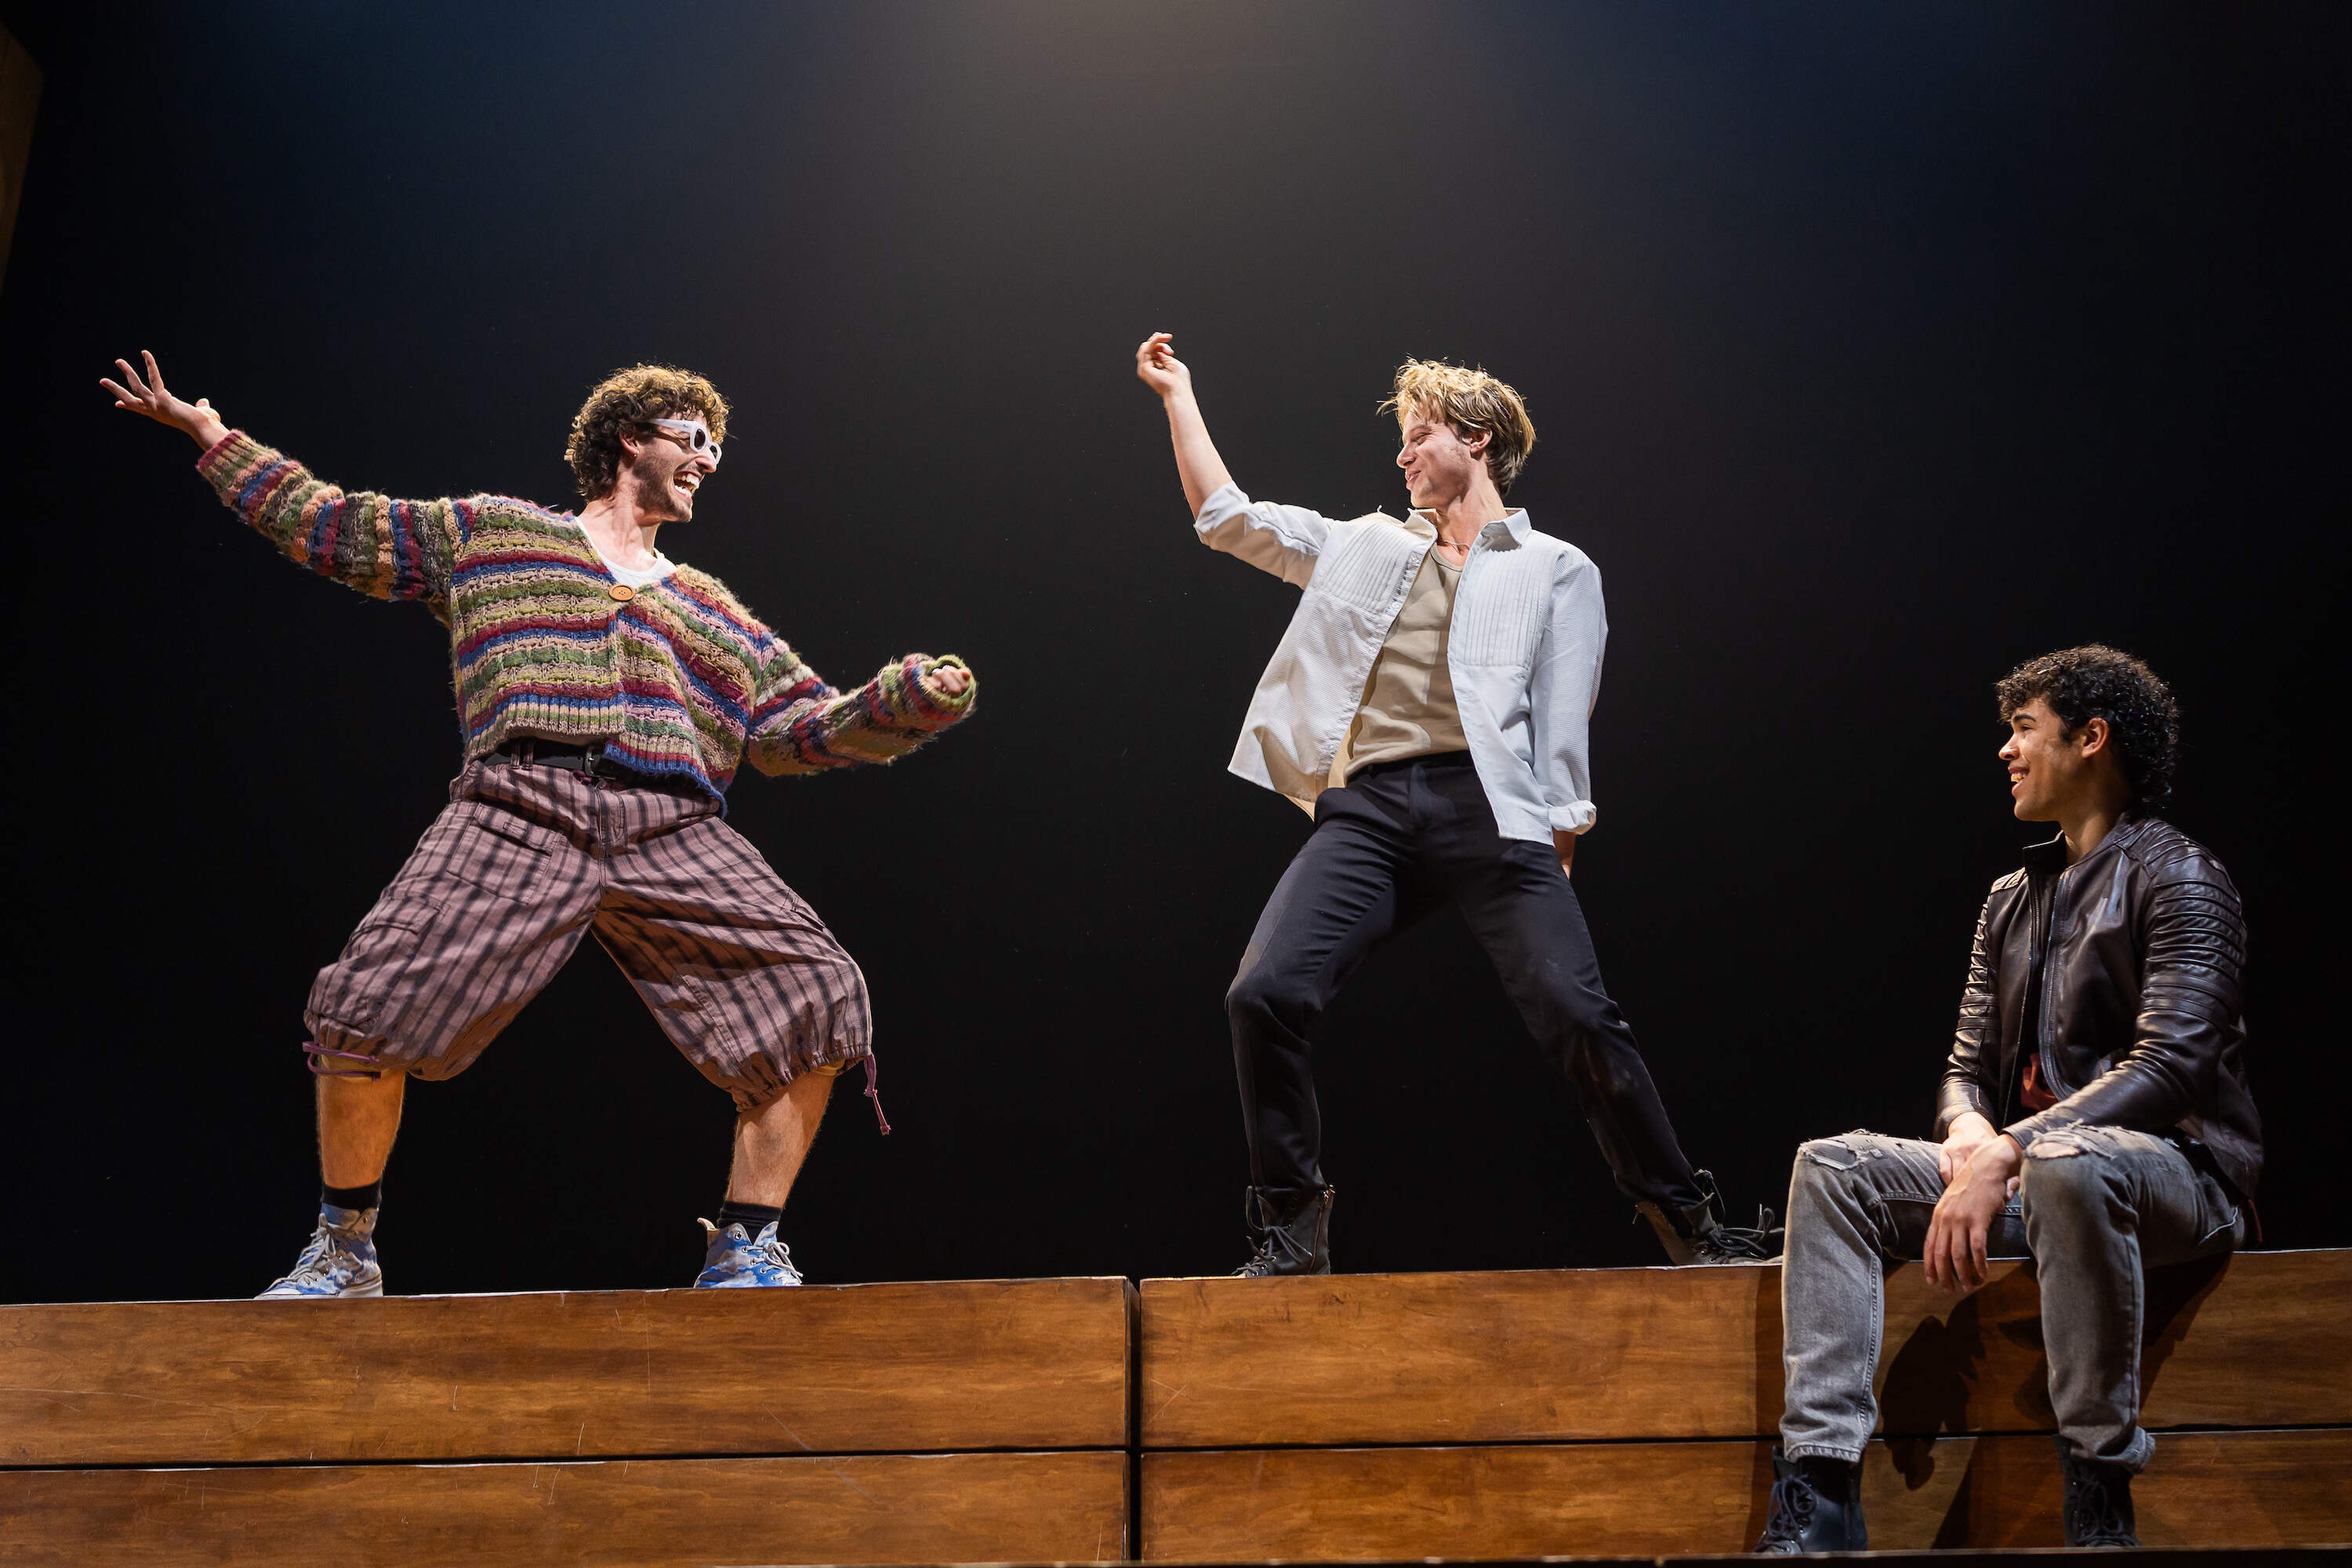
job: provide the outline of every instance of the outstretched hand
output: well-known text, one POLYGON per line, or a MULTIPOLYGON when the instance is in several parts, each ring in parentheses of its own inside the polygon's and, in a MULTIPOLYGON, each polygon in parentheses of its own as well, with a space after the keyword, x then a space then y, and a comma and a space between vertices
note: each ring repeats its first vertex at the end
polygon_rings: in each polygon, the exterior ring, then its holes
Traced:
POLYGON ((115 406, 132 412, 183 431, 208 449, 227 434, 227 427, 205 398, 190 404, 168 393, 152 353, 142 351, 144 378, 126 361, 119 358, 115 363, 123 378, 123 383, 102 377, 100 384, 115 398, 115 406))
POLYGON ((1172 334, 1156 331, 1139 346, 1136 353, 1137 375, 1145 384, 1165 400, 1190 390, 1191 381, 1189 369, 1171 353, 1172 334))

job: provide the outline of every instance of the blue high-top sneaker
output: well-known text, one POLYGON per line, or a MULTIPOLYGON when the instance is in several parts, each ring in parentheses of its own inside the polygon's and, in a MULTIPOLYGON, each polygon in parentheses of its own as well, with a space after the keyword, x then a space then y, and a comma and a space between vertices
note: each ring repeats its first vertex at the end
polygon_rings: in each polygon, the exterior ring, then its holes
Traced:
POLYGON ((778 1222, 769 1222, 754 1238, 741 1223, 731 1222, 721 1229, 705 1218, 701 1222, 709 1239, 705 1266, 695 1283, 697 1288, 757 1288, 798 1287, 804 1281, 791 1259, 787 1247, 777 1237, 778 1222))
POLYGON ((382 1297, 383 1277, 373 1236, 380 1208, 354 1210, 322 1203, 314 1234, 291 1271, 275 1282, 257 1299, 322 1299, 342 1297, 382 1297))

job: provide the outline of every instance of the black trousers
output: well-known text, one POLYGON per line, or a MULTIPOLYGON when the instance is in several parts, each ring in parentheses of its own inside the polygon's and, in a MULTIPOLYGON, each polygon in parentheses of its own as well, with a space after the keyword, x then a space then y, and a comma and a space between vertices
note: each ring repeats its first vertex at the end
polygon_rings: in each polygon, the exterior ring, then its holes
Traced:
POLYGON ((1620 1188, 1628 1197, 1679 1210, 1702 1199, 1631 1029, 1604 989, 1580 906, 1549 845, 1502 838, 1474 768, 1460 754, 1382 767, 1318 796, 1315 831, 1289 866, 1259 919, 1227 999, 1255 1184, 1280 1201, 1322 1188, 1321 1129, 1310 1059, 1329 1001, 1379 944, 1449 900, 1460 909, 1539 1046, 1566 1076, 1620 1188))

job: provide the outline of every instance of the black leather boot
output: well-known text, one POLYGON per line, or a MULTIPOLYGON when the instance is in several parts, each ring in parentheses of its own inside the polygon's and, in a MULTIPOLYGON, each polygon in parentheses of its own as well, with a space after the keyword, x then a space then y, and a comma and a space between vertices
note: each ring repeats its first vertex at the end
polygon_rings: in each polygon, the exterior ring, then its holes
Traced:
POLYGON ((1253 1257, 1236 1274, 1244 1279, 1295 1275, 1327 1275, 1331 1272, 1328 1222, 1336 1190, 1328 1187, 1306 1194, 1271 1194, 1263 1189, 1246 1189, 1244 1216, 1256 1247, 1253 1257))
POLYGON ((1671 1215, 1652 1202, 1637 1203, 1637 1211, 1650 1222, 1674 1265, 1705 1265, 1765 1261, 1780 1255, 1784 1232, 1774 1225, 1773 1211, 1760 1206, 1755 1228, 1733 1227, 1725 1223, 1723 1202, 1711 1173, 1703 1170, 1693 1173, 1703 1195, 1700 1203, 1671 1215))
POLYGON ((1869 1547, 1861 1500, 1859 1466, 1832 1458, 1807 1456, 1790 1462, 1776 1446, 1772 1458, 1776 1479, 1770 1497, 1767 1525, 1754 1550, 1761 1554, 1796 1554, 1822 1552, 1865 1551, 1869 1547))
POLYGON ((2131 1471, 2121 1464, 2076 1457, 2063 1436, 2056 1439, 2064 1481, 2063 1522, 2065 1544, 2070 1547, 2136 1548, 2141 1544, 2136 1534, 2136 1517, 2130 1491, 2131 1471))

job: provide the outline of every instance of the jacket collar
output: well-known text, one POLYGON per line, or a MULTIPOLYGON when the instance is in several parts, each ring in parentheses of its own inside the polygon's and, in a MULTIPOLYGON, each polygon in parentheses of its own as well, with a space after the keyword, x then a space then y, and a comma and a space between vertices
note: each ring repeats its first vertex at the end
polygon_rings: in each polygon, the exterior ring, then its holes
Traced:
POLYGON ((2036 876, 2061 872, 2066 868, 2066 844, 2062 832, 2047 840, 2030 844, 2024 849, 2024 867, 2029 873, 2036 876))
MULTIPOLYGON (((2062 832, 2047 840, 2029 845, 2024 850, 2024 865, 2029 873, 2037 875, 2064 871, 2067 868, 2065 841, 2062 832)), ((2136 840, 2146 828, 2147 818, 2139 811, 2130 810, 2121 816, 2091 854, 2084 858, 2084 864, 2108 852, 2111 848, 2119 852, 2136 840)))
MULTIPOLYGON (((1479 537, 1491 544, 1495 542, 1498 530, 1507 535, 1514 545, 1523 546, 1532 530, 1526 508, 1515 508, 1503 517, 1486 525, 1479 537)), ((1408 527, 1418 535, 1433 538, 1437 531, 1434 513, 1427 509, 1412 509, 1408 515, 1408 527)))

